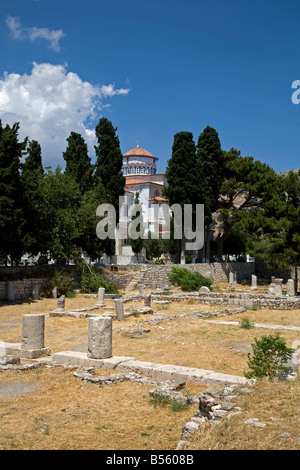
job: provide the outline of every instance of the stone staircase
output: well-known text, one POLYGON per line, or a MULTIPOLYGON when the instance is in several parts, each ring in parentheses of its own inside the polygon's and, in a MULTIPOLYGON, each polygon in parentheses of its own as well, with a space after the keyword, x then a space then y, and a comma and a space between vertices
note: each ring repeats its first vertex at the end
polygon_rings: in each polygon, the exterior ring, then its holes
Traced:
POLYGON ((140 286, 144 286, 146 288, 152 288, 152 285, 155 281, 157 288, 166 288, 170 287, 169 278, 168 280, 167 272, 170 271, 170 267, 163 265, 146 265, 145 267, 141 268, 141 270, 137 272, 126 288, 126 291, 130 291, 137 290, 140 286))

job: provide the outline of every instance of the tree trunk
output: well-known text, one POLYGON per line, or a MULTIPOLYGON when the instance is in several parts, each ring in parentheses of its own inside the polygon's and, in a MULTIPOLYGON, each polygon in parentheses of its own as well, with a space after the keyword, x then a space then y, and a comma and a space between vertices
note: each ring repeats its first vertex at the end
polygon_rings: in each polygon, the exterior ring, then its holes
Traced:
POLYGON ((225 242, 223 234, 222 236, 218 236, 217 241, 217 253, 218 261, 221 262, 222 262, 223 250, 224 242, 224 240, 225 242))

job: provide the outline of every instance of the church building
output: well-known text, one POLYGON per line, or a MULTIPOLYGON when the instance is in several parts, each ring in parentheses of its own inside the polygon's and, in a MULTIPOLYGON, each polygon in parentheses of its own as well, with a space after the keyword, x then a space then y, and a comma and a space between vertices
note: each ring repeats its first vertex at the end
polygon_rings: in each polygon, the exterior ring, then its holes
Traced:
MULTIPOLYGON (((155 204, 159 205, 169 203, 163 196, 163 187, 168 184, 164 174, 157 173, 157 164, 158 158, 145 149, 139 147, 139 144, 137 140, 137 147, 125 153, 123 157, 123 173, 126 179, 125 188, 124 187, 126 204, 120 208, 120 217, 124 216, 131 220, 131 214, 137 192, 143 212, 143 218, 147 233, 149 231, 154 232, 153 215, 151 208, 155 204)), ((116 239, 116 254, 114 258, 114 263, 119 264, 127 264, 137 262, 136 258, 128 241, 120 237, 117 228, 116 239)), ((160 224, 159 231, 164 230, 160 224)), ((145 258, 145 253, 142 252, 142 258, 145 258)))

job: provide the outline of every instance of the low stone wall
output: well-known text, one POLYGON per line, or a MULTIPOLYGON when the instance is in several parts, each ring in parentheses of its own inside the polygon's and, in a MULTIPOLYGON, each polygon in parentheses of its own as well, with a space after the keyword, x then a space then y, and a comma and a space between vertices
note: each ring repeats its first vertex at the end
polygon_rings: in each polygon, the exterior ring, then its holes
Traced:
POLYGON ((204 304, 213 304, 225 306, 232 306, 250 308, 263 308, 284 310, 299 309, 300 307, 300 297, 292 297, 282 296, 276 297, 272 295, 262 294, 238 293, 216 293, 204 294, 202 295, 196 292, 186 293, 171 293, 168 295, 161 293, 152 292, 152 298, 153 302, 169 303, 182 301, 193 300, 197 303, 204 304))
POLYGON ((134 273, 122 274, 116 274, 116 273, 113 275, 109 273, 106 272, 104 273, 108 280, 116 285, 118 289, 124 289, 134 277, 134 273))
POLYGON ((151 287, 154 282, 160 287, 165 287, 170 285, 167 273, 172 271, 172 267, 180 267, 185 268, 191 272, 197 272, 207 277, 211 278, 214 283, 221 282, 229 282, 229 273, 232 272, 236 281, 239 282, 245 279, 251 279, 251 275, 255 273, 255 265, 254 261, 249 263, 207 263, 187 264, 183 265, 175 264, 157 265, 153 264, 149 265, 143 265, 136 277, 136 282, 131 284, 131 289, 133 290, 139 287, 139 285, 144 285, 144 287, 151 287))
MULTIPOLYGON (((33 289, 35 285, 40 295, 47 280, 46 278, 25 278, 27 279, 17 280, 11 281, 13 285, 14 295, 14 299, 17 300, 32 298, 33 294, 33 289)), ((2 281, 0 284, 0 300, 8 300, 8 281, 2 281)))

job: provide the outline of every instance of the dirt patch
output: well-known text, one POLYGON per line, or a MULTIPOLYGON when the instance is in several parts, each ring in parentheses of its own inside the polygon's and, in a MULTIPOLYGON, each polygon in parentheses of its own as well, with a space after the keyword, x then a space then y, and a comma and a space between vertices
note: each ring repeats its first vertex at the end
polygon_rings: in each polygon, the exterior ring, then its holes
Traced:
POLYGON ((35 392, 39 389, 39 385, 33 382, 32 383, 16 382, 13 382, 9 383, 0 383, 0 398, 12 398, 35 392))
POLYGON ((241 342, 223 342, 225 343, 220 343, 220 345, 221 347, 226 349, 233 350, 238 353, 245 354, 251 354, 253 353, 253 349, 251 345, 252 344, 241 342))

